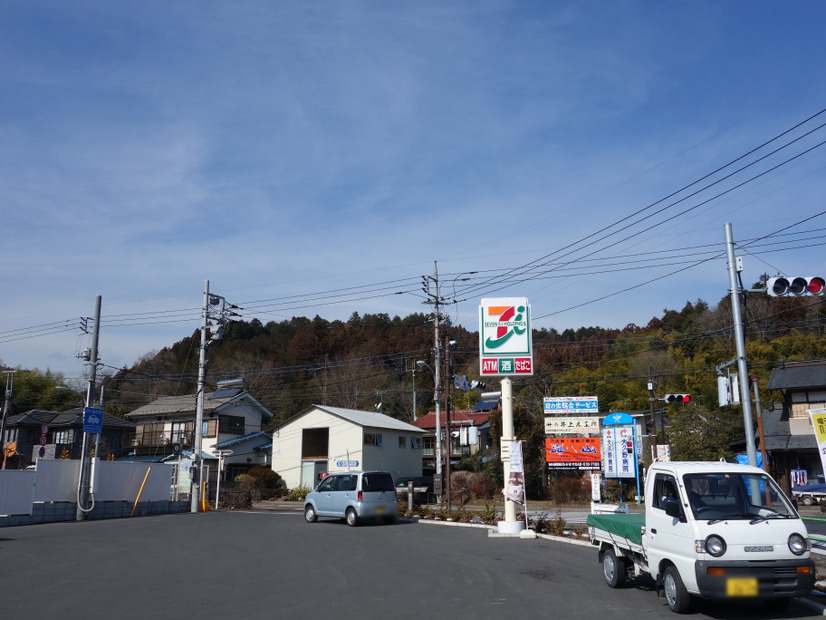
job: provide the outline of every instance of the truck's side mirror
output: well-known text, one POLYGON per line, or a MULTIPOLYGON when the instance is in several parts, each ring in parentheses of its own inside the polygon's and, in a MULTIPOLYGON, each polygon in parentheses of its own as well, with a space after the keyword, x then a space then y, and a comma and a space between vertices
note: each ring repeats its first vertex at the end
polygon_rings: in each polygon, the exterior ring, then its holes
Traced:
POLYGON ((665 507, 665 511, 668 516, 682 520, 683 516, 680 507, 679 503, 676 499, 670 498, 666 500, 665 507))

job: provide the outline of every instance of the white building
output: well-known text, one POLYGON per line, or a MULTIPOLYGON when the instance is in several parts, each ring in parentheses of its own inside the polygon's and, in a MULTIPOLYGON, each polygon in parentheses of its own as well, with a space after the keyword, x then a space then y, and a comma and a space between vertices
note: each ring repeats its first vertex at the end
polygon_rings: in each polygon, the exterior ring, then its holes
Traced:
POLYGON ((288 488, 303 486, 314 488, 322 473, 350 470, 359 471, 377 470, 390 472, 396 481, 401 476, 422 476, 422 429, 383 414, 374 412, 317 405, 313 405, 276 429, 273 434, 272 455, 272 467, 284 480, 288 488))

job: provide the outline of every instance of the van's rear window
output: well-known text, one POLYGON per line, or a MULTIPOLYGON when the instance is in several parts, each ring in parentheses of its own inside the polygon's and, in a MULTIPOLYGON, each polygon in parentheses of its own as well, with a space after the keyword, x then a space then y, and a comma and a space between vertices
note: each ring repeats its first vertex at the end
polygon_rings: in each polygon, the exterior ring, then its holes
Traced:
POLYGON ((389 473, 381 473, 379 474, 367 474, 363 476, 363 491, 372 492, 378 492, 395 491, 392 478, 389 473))

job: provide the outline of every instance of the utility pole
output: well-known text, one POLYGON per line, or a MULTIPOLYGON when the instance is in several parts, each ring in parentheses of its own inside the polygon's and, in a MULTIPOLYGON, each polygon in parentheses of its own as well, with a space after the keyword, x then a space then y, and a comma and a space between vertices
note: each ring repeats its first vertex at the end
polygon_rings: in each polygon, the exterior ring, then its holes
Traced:
POLYGON ((450 340, 446 339, 445 347, 446 379, 448 381, 445 398, 446 410, 445 431, 446 447, 445 475, 447 480, 445 497, 446 499, 446 511, 451 512, 451 488, 450 484, 451 474, 451 466, 450 462, 451 454, 451 425, 452 387, 453 379, 450 348, 450 340))
POLYGON ((209 280, 205 280, 204 289, 204 297, 202 309, 201 334, 201 345, 199 351, 199 360, 196 399, 196 406, 195 435, 193 444, 193 462, 190 470, 192 480, 190 498, 190 511, 194 513, 199 511, 199 507, 202 471, 201 466, 202 439, 203 435, 204 393, 207 359, 209 303, 209 280))
POLYGON ((0 421, 0 455, 3 458, 2 469, 6 469, 5 440, 5 434, 6 418, 10 409, 13 388, 14 370, 8 370, 6 371, 7 378, 4 403, 2 414, 2 421, 0 421))
POLYGON ((765 447, 765 441, 762 420, 762 411, 760 402, 759 387, 758 383, 759 379, 757 375, 752 375, 751 378, 753 385, 755 403, 755 407, 757 411, 757 422, 760 441, 760 447, 763 464, 763 469, 768 472, 769 468, 767 458, 765 447))
MULTIPOLYGON (((205 381, 209 355, 209 350, 212 344, 223 337, 225 325, 231 320, 229 317, 239 316, 233 309, 240 309, 236 305, 227 303, 223 297, 209 293, 209 280, 205 280, 201 328, 201 344, 199 354, 199 368, 196 397, 196 415, 193 452, 193 463, 190 471, 192 480, 190 496, 190 512, 199 512, 202 483, 204 485, 202 459, 202 449, 205 381)), ((218 476, 223 472, 219 471, 218 476)))
MULTIPOLYGON (((88 512, 93 509, 95 503, 88 505, 90 490, 89 480, 90 476, 89 467, 89 434, 84 429, 81 449, 76 514, 76 520, 80 521, 85 519, 88 512)), ((96 298, 95 308, 94 325, 89 362, 90 368, 84 412, 83 417, 85 427, 85 409, 93 406, 95 394, 96 374, 98 362, 98 346, 100 327, 101 303, 102 298, 99 294, 96 298)))
POLYGON ((740 299, 742 288, 738 283, 738 272, 742 271, 742 265, 737 262, 734 255, 734 243, 731 223, 725 223, 724 228, 726 240, 727 263, 729 275, 734 335, 735 339, 740 389, 745 431, 746 446, 749 465, 757 466, 757 462, 751 403, 749 391, 749 378, 746 357, 744 331, 741 312, 740 299))
MULTIPOLYGON (((648 367, 648 380, 647 385, 649 393, 650 414, 651 428, 649 433, 652 438, 653 457, 652 462, 656 457, 657 435, 656 415, 655 408, 655 401, 656 401, 654 388, 653 371, 650 364, 648 367)), ((663 443, 665 443, 664 428, 663 429, 663 443)))
MULTIPOLYGON (((433 371, 435 386, 435 404, 436 426, 435 447, 436 457, 435 461, 436 473, 436 480, 441 487, 442 483, 442 455, 441 432, 441 381, 440 372, 441 362, 439 326, 440 328, 441 313, 440 306, 441 300, 439 288, 438 269, 437 261, 434 261, 434 273, 433 277, 423 276, 426 285, 424 289, 429 298, 425 303, 432 303, 434 307, 434 338, 435 358, 433 371), (430 279, 434 284, 434 293, 430 294, 430 279)), ((441 502, 441 493, 439 493, 441 502)))
POLYGON ((413 405, 412 420, 414 423, 417 419, 416 394, 415 381, 415 377, 417 364, 414 359, 412 371, 412 377, 413 399, 413 405))

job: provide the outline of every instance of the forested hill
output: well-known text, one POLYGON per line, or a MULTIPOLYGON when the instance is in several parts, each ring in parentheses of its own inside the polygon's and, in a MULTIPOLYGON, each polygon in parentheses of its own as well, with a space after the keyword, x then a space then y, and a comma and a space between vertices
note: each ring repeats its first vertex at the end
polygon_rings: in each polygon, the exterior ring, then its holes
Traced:
MULTIPOLYGON (((402 318, 381 314, 360 316, 354 313, 348 321, 328 321, 318 316, 263 324, 257 320, 232 323, 222 340, 213 345, 208 365, 208 390, 221 380, 244 376, 253 394, 276 414, 275 425, 314 403, 373 410, 380 405, 380 411, 406 421, 412 417, 415 379, 416 405, 419 415, 432 407, 433 377, 428 367, 415 367, 418 359, 433 367, 434 328, 427 315, 415 314, 402 318)), ((539 414, 543 396, 597 395, 602 411, 631 411, 648 409, 647 377, 650 369, 658 396, 676 392, 690 392, 694 403, 711 410, 717 408, 715 366, 735 358, 730 301, 725 297, 713 308, 701 300, 686 303, 680 311, 667 309, 641 326, 630 324, 621 329, 590 327, 561 331, 544 329, 534 331, 535 375, 514 381, 515 403, 539 414)), ((775 298, 756 294, 747 296, 743 311, 747 326, 747 348, 750 371, 760 377, 763 387, 770 371, 781 359, 826 358, 826 343, 823 334, 826 306, 821 298, 775 298)), ((120 415, 159 396, 195 392, 200 336, 199 331, 171 346, 146 356, 132 368, 122 370, 106 381, 107 411, 120 415)), ((444 341, 456 341, 449 349, 454 373, 478 378, 478 334, 459 326, 441 327, 444 341)), ((472 405, 479 393, 457 393, 456 406, 472 405)), ((486 389, 498 389, 498 384, 490 383, 486 389)))

